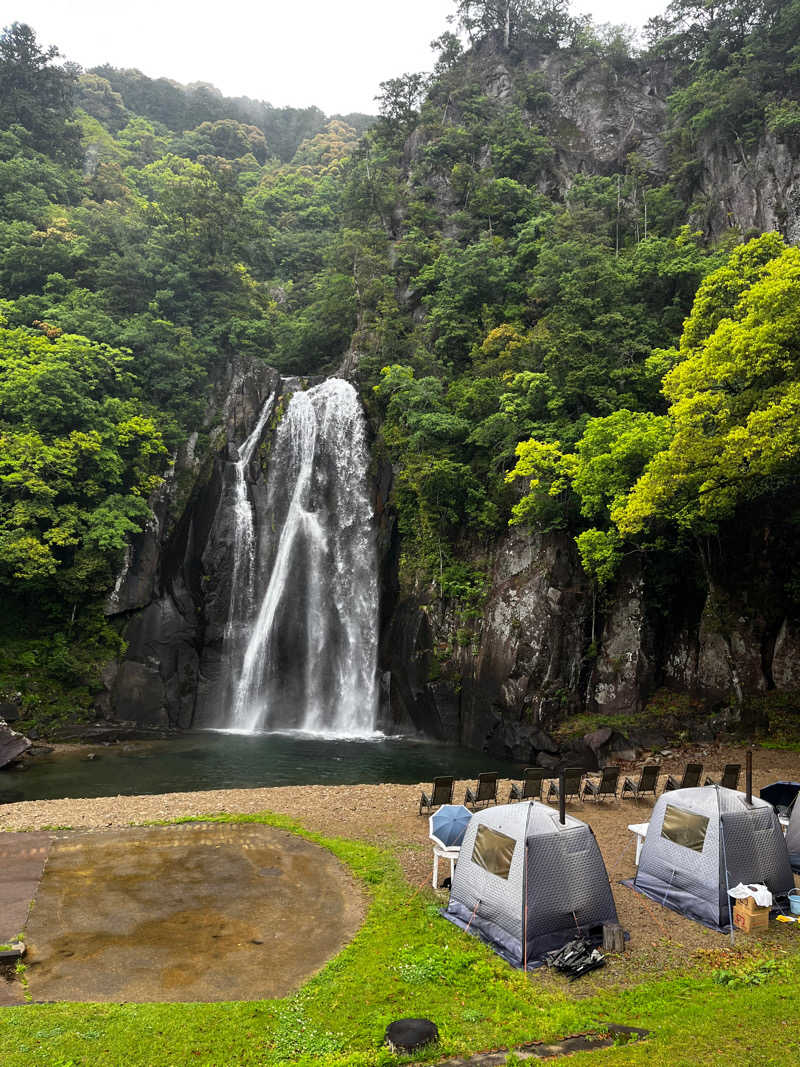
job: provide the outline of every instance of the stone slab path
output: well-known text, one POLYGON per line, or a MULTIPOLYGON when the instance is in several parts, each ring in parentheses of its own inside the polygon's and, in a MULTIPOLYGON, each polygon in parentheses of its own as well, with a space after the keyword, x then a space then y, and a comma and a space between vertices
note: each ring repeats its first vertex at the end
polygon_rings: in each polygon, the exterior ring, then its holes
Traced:
POLYGON ((14 941, 25 925, 30 907, 41 879, 54 837, 52 833, 0 833, 0 942, 5 944, 14 941))
MULTIPOLYGON (((41 880, 54 838, 52 833, 0 833, 0 944, 10 944, 16 941, 26 924, 31 906, 41 880)), ((13 963, 0 966, 0 1005, 19 1004, 22 1000, 22 990, 16 980, 13 963)))
MULTIPOLYGON (((645 1029, 611 1024, 605 1034, 586 1034, 570 1036, 553 1043, 537 1042, 517 1047, 513 1051, 517 1061, 552 1059, 569 1056, 581 1051, 593 1051, 613 1047, 621 1042, 636 1041, 646 1038, 649 1032, 645 1029)), ((470 1057, 450 1059, 438 1062, 437 1067, 503 1067, 507 1062, 509 1050, 479 1053, 470 1057)))

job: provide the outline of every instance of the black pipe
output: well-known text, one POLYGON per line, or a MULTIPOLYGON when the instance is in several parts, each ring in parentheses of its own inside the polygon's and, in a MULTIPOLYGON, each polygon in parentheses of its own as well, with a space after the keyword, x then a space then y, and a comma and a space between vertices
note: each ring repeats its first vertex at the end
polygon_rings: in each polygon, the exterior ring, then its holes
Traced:
POLYGON ((565 782, 565 773, 563 767, 559 773, 559 819, 561 824, 564 825, 566 821, 566 805, 565 782))
POLYGON ((752 805, 752 749, 748 749, 746 756, 746 797, 748 805, 752 805))

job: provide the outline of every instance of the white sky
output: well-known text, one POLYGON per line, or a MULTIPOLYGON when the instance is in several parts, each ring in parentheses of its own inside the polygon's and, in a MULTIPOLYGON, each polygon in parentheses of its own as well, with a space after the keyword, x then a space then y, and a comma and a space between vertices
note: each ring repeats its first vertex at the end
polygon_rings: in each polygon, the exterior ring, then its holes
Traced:
MULTIPOLYGON (((0 0, 0 26, 17 21, 31 24, 41 45, 57 45, 63 56, 87 68, 107 62, 118 67, 135 67, 152 77, 167 77, 182 83, 205 80, 230 96, 244 95, 280 106, 320 106, 326 113, 358 111, 375 113, 374 97, 381 81, 409 72, 432 69, 431 41, 447 28, 446 17, 455 10, 455 0, 405 0, 391 4, 383 0, 305 0, 301 2, 264 0, 259 4, 233 0, 211 6, 201 0, 144 0, 124 5, 108 0, 0 0)), ((639 26, 666 7, 667 0, 573 0, 573 11, 590 13, 596 21, 639 26)))

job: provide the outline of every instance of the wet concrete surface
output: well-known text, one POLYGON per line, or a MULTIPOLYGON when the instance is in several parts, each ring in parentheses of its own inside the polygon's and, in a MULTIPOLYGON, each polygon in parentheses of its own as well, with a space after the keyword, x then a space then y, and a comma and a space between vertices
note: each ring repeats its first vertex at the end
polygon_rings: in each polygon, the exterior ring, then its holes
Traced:
MULTIPOLYGON (((31 904, 35 897, 45 866, 54 836, 50 833, 15 833, 9 832, 0 834, 0 944, 8 945, 15 942, 25 926, 31 904)), ((0 963, 0 1007, 23 1002, 23 989, 17 980, 14 962, 0 963)))
POLYGON ((330 853, 294 835, 265 826, 203 823, 178 826, 57 834, 26 928, 26 976, 33 1001, 204 1001, 270 998, 284 995, 299 986, 356 933, 364 913, 364 895, 347 870, 330 853))
POLYGON ((36 893, 54 837, 53 833, 16 833, 9 832, 0 834, 0 944, 7 944, 15 940, 25 925, 30 907, 36 893))

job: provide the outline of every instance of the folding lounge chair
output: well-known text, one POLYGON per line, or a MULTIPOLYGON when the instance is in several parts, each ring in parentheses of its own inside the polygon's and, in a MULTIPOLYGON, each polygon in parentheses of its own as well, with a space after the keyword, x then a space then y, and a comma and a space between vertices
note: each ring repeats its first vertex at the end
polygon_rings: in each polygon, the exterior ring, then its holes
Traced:
POLYGON ((657 793, 658 778, 661 772, 661 765, 650 764, 645 766, 641 772, 638 781, 628 777, 624 779, 620 795, 621 799, 625 798, 626 792, 630 793, 637 801, 641 795, 650 793, 655 797, 657 793))
MULTIPOLYGON (((564 785, 565 801, 575 796, 582 801, 581 789, 584 773, 581 768, 566 768, 564 772, 564 785)), ((556 780, 550 782, 547 797, 548 802, 554 797, 559 799, 559 782, 556 780)))
POLYGON ((587 792, 596 802, 606 796, 610 796, 616 799, 617 795, 620 771, 619 767, 607 767, 603 769, 601 777, 599 781, 594 780, 587 778, 584 787, 583 798, 585 799, 587 792))
POLYGON ((679 781, 671 775, 668 777, 664 787, 665 792, 670 790, 699 787, 702 775, 703 765, 696 763, 688 763, 685 768, 681 780, 679 781))
MULTIPOLYGON (((719 785, 724 788, 733 790, 737 790, 741 771, 741 764, 738 763, 734 764, 726 764, 719 785)), ((705 786, 717 784, 711 777, 705 777, 705 786)))
POLYGON ((441 776, 434 778, 431 793, 422 792, 420 801, 419 814, 423 815, 423 808, 427 808, 429 814, 432 808, 451 803, 452 801, 454 782, 454 776, 441 776))
POLYGON ((473 808, 480 804, 497 803, 497 782, 498 776, 497 772, 486 772, 479 775, 475 790, 470 787, 466 789, 464 804, 473 808))
POLYGON ((524 780, 520 783, 511 783, 509 801, 531 799, 541 800, 543 781, 546 773, 543 768, 535 767, 526 767, 524 771, 524 780))

